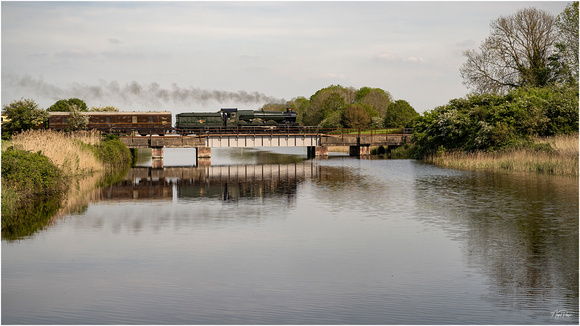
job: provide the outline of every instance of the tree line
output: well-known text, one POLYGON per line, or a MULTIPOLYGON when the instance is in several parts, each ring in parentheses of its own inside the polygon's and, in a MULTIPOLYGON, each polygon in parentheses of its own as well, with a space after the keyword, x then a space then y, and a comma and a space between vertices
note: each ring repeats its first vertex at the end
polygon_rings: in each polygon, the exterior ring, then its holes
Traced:
POLYGON ((114 106, 96 107, 88 108, 86 102, 78 98, 60 99, 54 104, 45 110, 39 107, 37 103, 31 99, 21 99, 4 106, 2 112, 3 117, 6 117, 6 121, 2 123, 2 139, 9 139, 13 133, 19 132, 44 126, 48 118, 48 112, 71 112, 70 116, 67 120, 68 130, 77 130, 85 128, 88 124, 88 118, 80 113, 83 112, 117 112, 120 110, 114 106))
POLYGON ((319 126, 325 128, 355 128, 359 129, 378 128, 393 128, 410 126, 414 118, 420 116, 406 100, 394 100, 389 92, 379 88, 363 87, 359 89, 337 85, 333 85, 319 90, 308 99, 304 97, 295 98, 285 104, 265 104, 261 110, 284 110, 291 107, 297 114, 297 123, 309 126, 319 126))
POLYGON ((414 121, 414 138, 417 158, 453 150, 472 151, 492 151, 530 145, 531 137, 578 133, 579 116, 578 89, 578 23, 578 1, 568 4, 563 12, 557 16, 535 8, 524 8, 511 15, 501 17, 490 22, 491 32, 478 49, 467 50, 463 53, 467 60, 459 69, 464 84, 473 91, 465 98, 451 100, 448 104, 426 112, 414 121))

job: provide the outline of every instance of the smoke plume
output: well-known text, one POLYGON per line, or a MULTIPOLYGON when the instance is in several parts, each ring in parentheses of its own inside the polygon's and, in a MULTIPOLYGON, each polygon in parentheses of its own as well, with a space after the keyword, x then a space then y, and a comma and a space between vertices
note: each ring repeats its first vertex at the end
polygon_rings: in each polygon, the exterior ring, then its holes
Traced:
POLYGON ((34 78, 29 75, 21 76, 7 75, 2 77, 2 91, 13 90, 12 93, 26 94, 25 98, 37 99, 35 97, 49 99, 55 102, 60 99, 79 98, 85 101, 89 106, 106 105, 116 105, 123 104, 133 106, 137 104, 148 109, 162 106, 175 105, 183 107, 205 104, 209 102, 243 104, 285 103, 284 99, 275 98, 258 92, 210 90, 191 87, 181 87, 174 83, 170 88, 164 88, 155 82, 146 84, 133 81, 122 85, 116 81, 107 82, 102 81, 97 85, 88 85, 80 83, 73 83, 65 88, 56 86, 46 82, 41 78, 34 78))

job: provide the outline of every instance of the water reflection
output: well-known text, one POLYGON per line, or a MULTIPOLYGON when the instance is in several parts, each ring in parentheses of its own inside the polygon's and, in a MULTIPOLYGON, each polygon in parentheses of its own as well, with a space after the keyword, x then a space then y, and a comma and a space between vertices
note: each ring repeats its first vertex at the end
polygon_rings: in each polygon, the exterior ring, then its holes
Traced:
POLYGON ((431 176, 419 178, 415 183, 418 201, 425 213, 421 218, 424 223, 433 224, 448 231, 452 237, 464 243, 464 254, 468 264, 484 273, 490 282, 490 294, 487 299, 500 306, 508 306, 537 312, 538 318, 545 317, 548 310, 567 309, 578 320, 578 179, 528 174, 471 173, 454 178, 431 176))
POLYGON ((51 227, 60 219, 69 215, 81 215, 86 211, 90 203, 99 201, 101 196, 100 186, 116 182, 120 178, 127 172, 128 168, 114 170, 100 171, 78 178, 72 178, 67 191, 63 196, 59 196, 46 198, 39 198, 33 203, 24 207, 20 207, 15 213, 15 218, 10 220, 15 222, 5 226, 2 230, 2 239, 11 241, 31 236, 41 230, 51 227))
POLYGON ((146 167, 137 167, 130 169, 123 180, 116 184, 101 189, 101 200, 149 200, 153 199, 170 200, 176 199, 181 200, 191 200, 201 198, 215 198, 227 201, 234 201, 246 198, 286 197, 289 203, 293 201, 297 190, 298 184, 307 179, 316 178, 320 175, 320 167, 311 161, 303 161, 299 163, 219 166, 191 167, 168 167, 161 169, 146 167))
POLYGON ((86 210, 81 202, 77 213, 42 234, 3 246, 3 289, 2 322, 36 324, 494 324, 549 324, 552 311, 565 323, 578 323, 578 180, 530 175, 504 175, 447 170, 410 160, 361 160, 343 157, 309 161, 257 163, 246 152, 235 165, 214 165, 221 160, 217 150, 213 167, 167 166, 162 169, 139 167, 131 169, 120 181, 99 190, 86 210))

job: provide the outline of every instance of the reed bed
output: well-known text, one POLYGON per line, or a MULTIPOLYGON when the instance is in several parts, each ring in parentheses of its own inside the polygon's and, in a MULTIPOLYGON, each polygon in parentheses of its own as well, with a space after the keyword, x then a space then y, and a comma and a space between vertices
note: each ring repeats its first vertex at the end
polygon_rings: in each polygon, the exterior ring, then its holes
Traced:
POLYGON ((40 151, 47 157, 58 167, 63 170, 66 174, 74 176, 83 175, 104 169, 103 168, 103 163, 98 160, 89 145, 98 145, 101 140, 101 136, 99 132, 95 131, 83 131, 70 133, 51 131, 53 130, 29 130, 15 136, 10 143, 14 148, 34 152, 40 151))
POLYGON ((439 166, 451 168, 471 170, 506 170, 518 172, 534 172, 538 173, 579 177, 579 141, 577 133, 576 135, 564 135, 545 138, 538 138, 533 141, 537 146, 519 148, 507 151, 501 151, 488 153, 484 152, 467 153, 461 152, 446 153, 437 157, 433 157, 433 163, 439 166))

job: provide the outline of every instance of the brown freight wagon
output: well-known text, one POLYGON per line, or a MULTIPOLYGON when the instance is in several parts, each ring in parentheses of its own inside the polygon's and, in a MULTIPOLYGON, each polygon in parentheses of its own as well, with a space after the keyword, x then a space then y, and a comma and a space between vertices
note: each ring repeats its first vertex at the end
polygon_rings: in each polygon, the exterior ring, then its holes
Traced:
MULTIPOLYGON (((89 117, 89 121, 86 129, 95 129, 106 132, 125 133, 130 133, 134 131, 142 135, 153 134, 158 134, 162 135, 170 130, 172 126, 172 115, 170 111, 136 111, 134 112, 82 112, 81 114, 89 117)), ((70 112, 49 112, 48 129, 65 130, 69 127, 67 121, 70 117, 70 112)))

